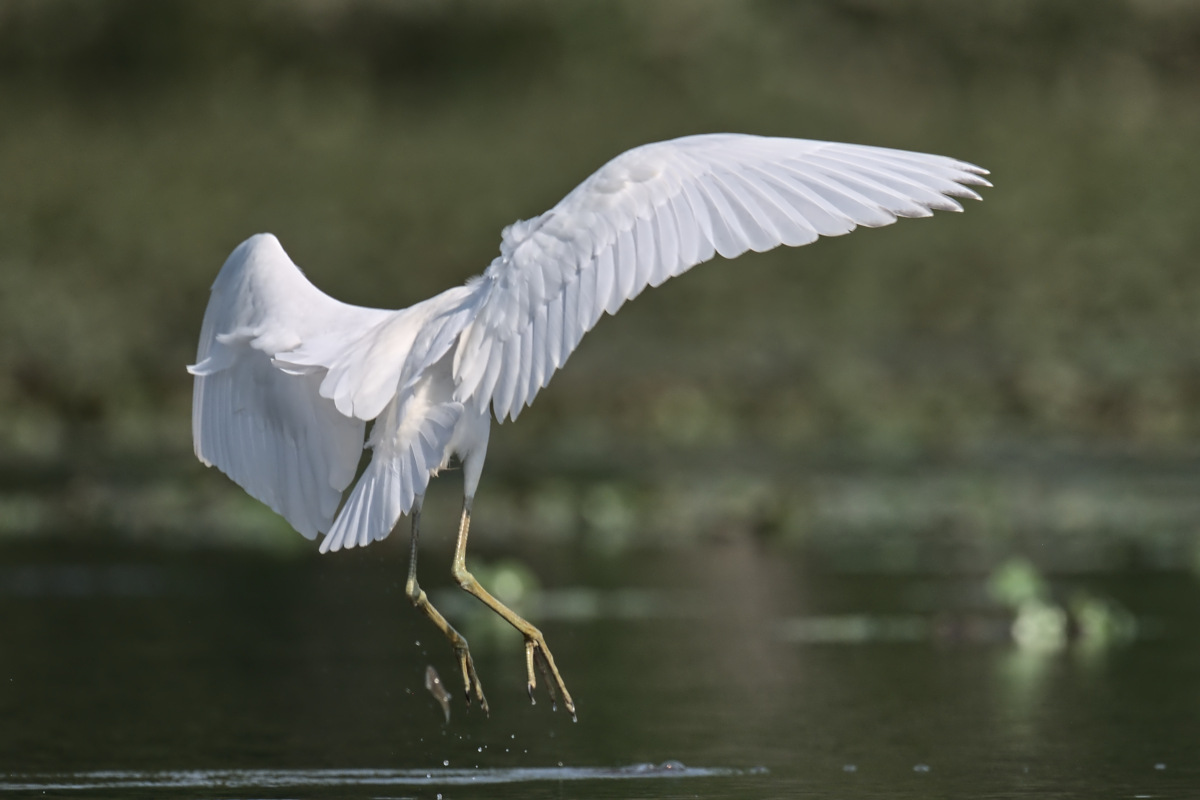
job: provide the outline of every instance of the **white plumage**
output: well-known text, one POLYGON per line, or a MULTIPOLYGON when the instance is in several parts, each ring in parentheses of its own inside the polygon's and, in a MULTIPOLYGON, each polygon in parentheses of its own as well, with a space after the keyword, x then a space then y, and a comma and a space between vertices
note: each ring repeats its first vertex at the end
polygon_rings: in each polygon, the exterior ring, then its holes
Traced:
POLYGON ((206 464, 215 465, 309 538, 326 532, 321 551, 360 546, 388 535, 401 515, 417 509, 431 477, 456 454, 464 465, 464 495, 474 497, 487 447, 491 416, 516 419, 605 311, 611 314, 642 291, 713 257, 811 243, 814 239, 961 207, 954 197, 979 198, 969 186, 988 186, 983 169, 951 158, 866 146, 731 134, 693 136, 635 148, 613 159, 542 216, 510 225, 502 234, 500 254, 481 276, 407 309, 390 311, 343 305, 310 284, 271 234, 255 235, 234 249, 215 281, 201 331, 195 374, 193 428, 196 455, 206 464), (369 441, 373 459, 340 509, 338 504, 354 476, 368 420, 376 420, 369 441))

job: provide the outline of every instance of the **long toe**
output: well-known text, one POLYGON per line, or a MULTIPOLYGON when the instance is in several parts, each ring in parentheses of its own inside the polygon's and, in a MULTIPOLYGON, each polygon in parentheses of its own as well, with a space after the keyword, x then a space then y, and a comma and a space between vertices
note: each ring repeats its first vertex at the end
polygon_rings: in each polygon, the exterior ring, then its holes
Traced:
POLYGON ((546 686, 552 705, 552 710, 557 710, 557 694, 555 688, 555 683, 551 678, 548 669, 546 660, 540 648, 536 652, 535 660, 546 686))
POLYGON ((564 706, 571 715, 573 720, 577 720, 577 716, 575 706, 555 663, 554 659, 541 634, 537 632, 527 638, 527 651, 530 657, 527 664, 530 689, 532 698, 532 689, 536 685, 532 661, 536 660, 539 668, 542 672, 553 707, 557 709, 557 700, 555 689, 561 694, 564 706))
POLYGON ((459 662, 464 684, 466 705, 470 707, 472 694, 476 696, 481 710, 488 716, 490 716, 489 708, 468 647, 464 639, 461 645, 454 648, 459 662))

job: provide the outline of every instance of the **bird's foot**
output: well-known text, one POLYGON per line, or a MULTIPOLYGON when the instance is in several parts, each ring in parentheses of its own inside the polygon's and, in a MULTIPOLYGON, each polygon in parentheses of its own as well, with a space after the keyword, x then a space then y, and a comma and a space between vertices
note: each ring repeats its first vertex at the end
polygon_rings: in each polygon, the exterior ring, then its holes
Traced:
POLYGON ((577 721, 575 705, 556 666, 552 655, 540 631, 535 629, 525 636, 527 671, 527 687, 531 702, 536 704, 535 693, 537 682, 534 664, 541 671, 553 708, 557 709, 558 693, 561 693, 564 706, 571 715, 573 721, 577 721))
POLYGON ((480 708, 486 716, 490 716, 488 704, 484 695, 466 640, 460 636, 458 641, 454 642, 454 651, 459 663, 465 687, 465 697, 468 708, 471 704, 472 692, 477 697, 480 708))

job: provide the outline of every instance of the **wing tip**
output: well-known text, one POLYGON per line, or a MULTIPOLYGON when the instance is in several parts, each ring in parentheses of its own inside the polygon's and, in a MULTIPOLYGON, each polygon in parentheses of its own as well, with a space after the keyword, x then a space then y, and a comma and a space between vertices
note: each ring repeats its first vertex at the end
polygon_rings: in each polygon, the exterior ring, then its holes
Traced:
POLYGON ((991 174, 989 170, 970 162, 960 161, 956 159, 953 165, 963 173, 963 174, 955 178, 957 183, 989 187, 993 186, 988 179, 983 177, 991 174))

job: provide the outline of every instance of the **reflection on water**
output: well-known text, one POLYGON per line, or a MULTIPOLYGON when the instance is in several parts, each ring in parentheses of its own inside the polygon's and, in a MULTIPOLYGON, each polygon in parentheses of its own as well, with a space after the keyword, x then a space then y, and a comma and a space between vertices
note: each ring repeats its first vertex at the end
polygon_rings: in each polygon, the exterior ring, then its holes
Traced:
POLYGON ((1192 574, 1149 570, 1024 578, 1033 589, 1001 603, 989 587, 996 572, 946 570, 935 561, 919 572, 842 570, 821 554, 781 550, 749 535, 684 548, 606 556, 547 546, 516 554, 546 588, 523 583, 526 607, 545 632, 579 705, 579 722, 525 696, 522 638, 438 582, 435 569, 426 578, 434 595, 469 638, 491 707, 490 719, 465 705, 451 649, 405 598, 403 540, 329 558, 192 552, 86 550, 62 545, 0 549, 0 788, 10 792, 89 793, 95 796, 281 796, 280 791, 314 796, 416 796, 543 797, 867 795, 901 796, 1077 794, 1185 796, 1200 780, 1194 743, 1200 740, 1200 640, 1195 625, 1200 593, 1192 574), (1051 646, 1031 646, 1012 637, 1022 602, 1032 599, 1062 611, 1069 624, 1051 646), (1132 624, 1132 637, 1086 637, 1079 621, 1099 607, 1132 624), (452 712, 448 723, 441 702, 424 684, 430 665, 442 676, 452 712), (687 777, 686 790, 669 780, 631 786, 627 778, 687 777))

